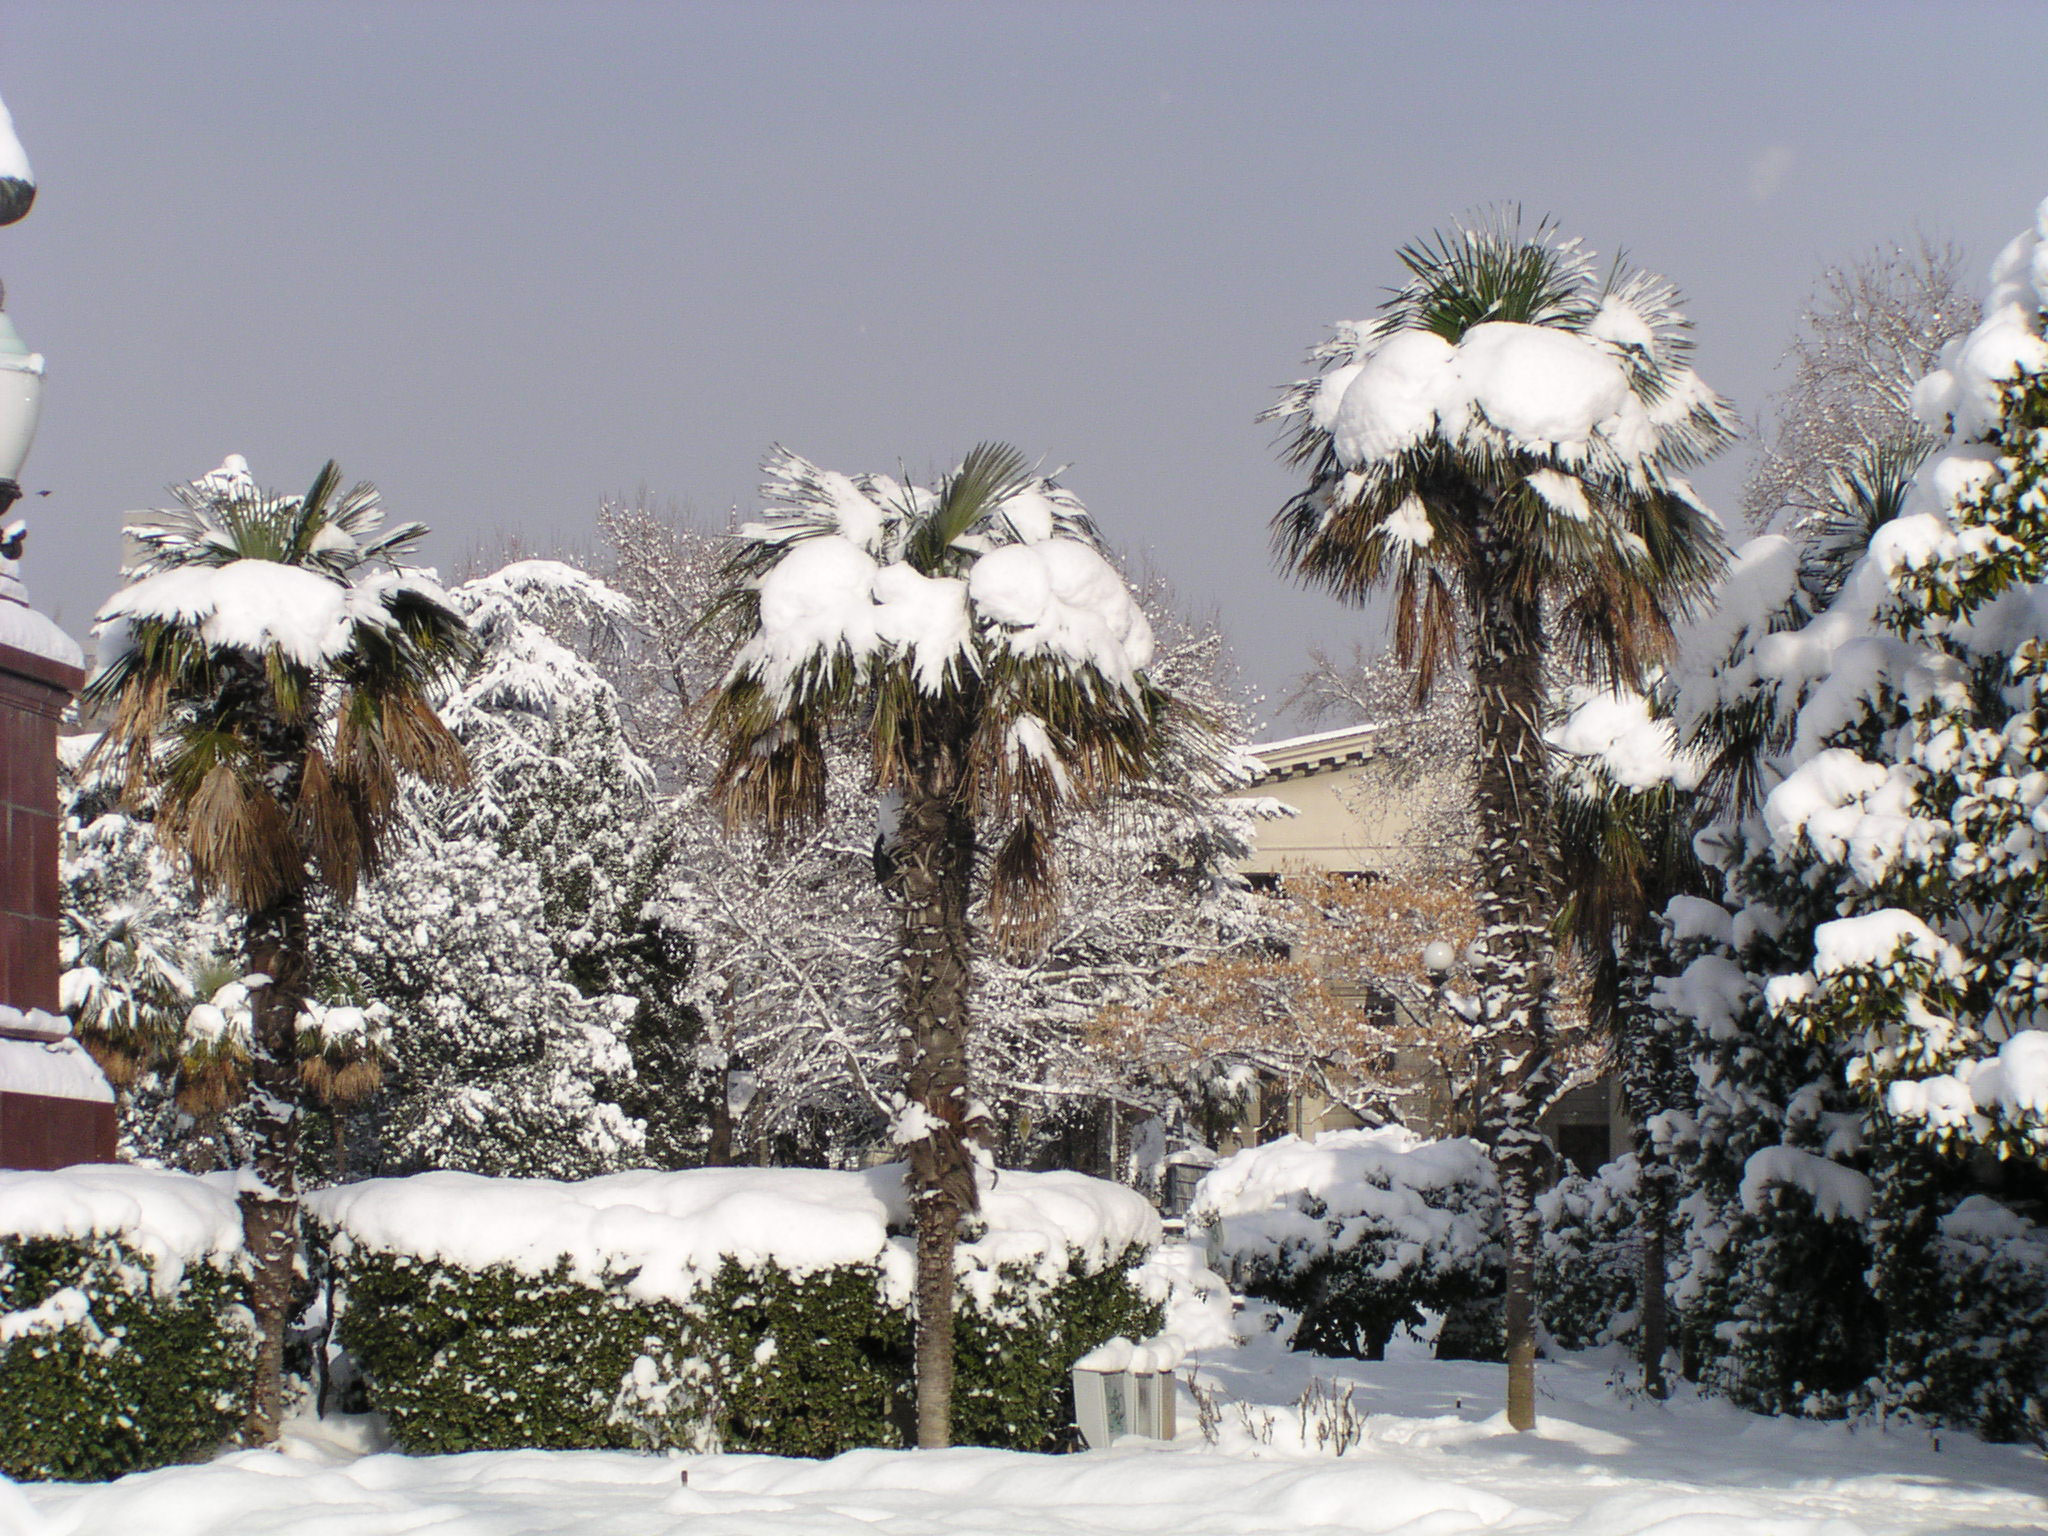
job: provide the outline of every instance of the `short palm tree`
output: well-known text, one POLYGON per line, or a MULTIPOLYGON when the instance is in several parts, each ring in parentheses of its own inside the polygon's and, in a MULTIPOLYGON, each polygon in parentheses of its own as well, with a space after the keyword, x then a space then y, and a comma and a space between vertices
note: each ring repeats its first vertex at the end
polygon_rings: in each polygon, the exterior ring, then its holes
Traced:
POLYGON ((1182 716, 1146 675, 1152 633, 1121 578, 1103 556, 1085 508, 1061 487, 1030 472, 1015 448, 983 444, 933 489, 830 473, 780 449, 767 462, 769 509, 740 530, 710 616, 739 646, 709 709, 708 730, 723 756, 716 780, 730 819, 776 832, 823 811, 827 733, 854 729, 867 739, 875 782, 896 808, 881 864, 897 922, 905 1100, 893 1133, 906 1150, 917 1230, 916 1329, 917 1434, 922 1447, 950 1441, 954 1253, 960 1219, 978 1207, 974 1160, 987 1126, 968 1089, 976 893, 986 890, 986 918, 1001 936, 1026 942, 1056 909, 1051 832, 1061 813, 1148 773, 1182 716))
POLYGON ((1274 518, 1276 550, 1296 575, 1353 602, 1391 593, 1397 653, 1426 697, 1438 669, 1464 651, 1476 686, 1476 852, 1480 871, 1479 1046, 1494 1064, 1488 1104, 1510 1238, 1506 1322, 1511 1423, 1534 1426, 1534 1278, 1543 1154, 1537 1122, 1555 1088, 1548 1048, 1557 894, 1546 745, 1546 666, 1552 659, 1632 685, 1669 644, 1673 620, 1703 598, 1726 556, 1718 524, 1677 476, 1733 437, 1735 417, 1688 365, 1688 329, 1669 285, 1617 263, 1602 280, 1575 242, 1560 241, 1548 223, 1528 234, 1512 214, 1443 232, 1398 253, 1408 275, 1372 322, 1345 326, 1317 354, 1323 372, 1291 388, 1269 415, 1296 423, 1287 457, 1309 480, 1274 518))
POLYGON ((296 1178, 300 1016, 307 989, 307 896, 319 884, 347 899, 376 861, 406 772, 446 785, 464 777, 464 756, 427 701, 430 689, 467 655, 467 630, 433 583, 401 562, 425 529, 414 523, 383 531, 378 491, 364 483, 346 491, 331 460, 302 497, 258 490, 239 458, 175 493, 181 504, 127 530, 142 552, 100 617, 101 663, 83 698, 111 720, 98 749, 116 758, 130 803, 153 798, 158 835, 181 857, 200 891, 221 893, 240 913, 242 982, 252 988, 251 1077, 256 1096, 256 1190, 242 1198, 260 1343, 247 1434, 256 1444, 274 1440, 279 1421, 282 1345, 297 1236, 296 1178))

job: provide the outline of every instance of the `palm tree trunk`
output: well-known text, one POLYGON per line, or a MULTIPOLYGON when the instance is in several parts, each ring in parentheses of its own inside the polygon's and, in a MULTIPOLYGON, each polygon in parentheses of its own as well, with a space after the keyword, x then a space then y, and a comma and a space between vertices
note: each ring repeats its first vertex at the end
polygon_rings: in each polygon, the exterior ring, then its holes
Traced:
POLYGON ((248 971, 270 977, 269 984, 252 989, 252 1102, 255 1113, 254 1169, 259 1187, 241 1194, 245 1241, 253 1266, 250 1301, 259 1338, 244 1440, 253 1446, 274 1443, 282 1420, 283 1351, 298 1244, 297 1164, 300 1096, 297 1066, 297 1020, 304 994, 305 916, 302 901, 293 895, 245 919, 244 950, 248 971))
POLYGON ((1483 1131, 1493 1150, 1501 1185, 1507 1244, 1505 1327, 1509 1423, 1519 1431, 1535 1426, 1535 1279, 1540 1227, 1536 1204, 1545 1171, 1539 1122, 1552 1092, 1548 1011, 1554 968, 1552 857, 1547 749, 1543 737, 1543 632, 1540 600, 1512 579, 1511 562, 1492 516, 1482 512, 1468 591, 1473 621, 1477 718, 1475 792, 1480 874, 1478 963, 1474 966, 1481 1010, 1475 1028, 1486 1080, 1483 1131))
POLYGON ((967 1048, 971 959, 968 919, 975 839, 973 823, 964 803, 965 762, 961 742, 942 743, 905 785, 889 887, 899 920, 900 992, 906 1025, 903 1060, 906 1098, 924 1112, 924 1132, 909 1143, 909 1182, 917 1233, 915 1363, 917 1441, 920 1448, 941 1448, 950 1444, 953 1371, 954 1258, 960 1218, 977 1206, 968 1117, 967 1048))

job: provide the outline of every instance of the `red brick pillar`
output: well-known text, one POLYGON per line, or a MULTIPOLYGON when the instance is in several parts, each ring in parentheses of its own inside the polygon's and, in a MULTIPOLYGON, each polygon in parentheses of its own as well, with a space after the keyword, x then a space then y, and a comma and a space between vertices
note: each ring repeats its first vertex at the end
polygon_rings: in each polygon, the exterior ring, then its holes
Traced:
POLYGON ((85 677, 78 667, 0 642, 0 1006, 0 1167, 48 1168, 115 1159, 115 1117, 111 1094, 59 1015, 59 822, 56 769, 58 721, 85 677))

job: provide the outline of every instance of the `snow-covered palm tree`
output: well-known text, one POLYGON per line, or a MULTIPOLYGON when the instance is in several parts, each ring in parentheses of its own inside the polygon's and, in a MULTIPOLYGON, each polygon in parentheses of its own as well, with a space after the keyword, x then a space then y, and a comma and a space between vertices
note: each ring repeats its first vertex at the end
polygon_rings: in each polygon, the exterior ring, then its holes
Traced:
POLYGON ((130 803, 153 797, 157 833, 183 861, 200 891, 221 893, 241 915, 240 963, 252 1013, 251 1077, 257 1100, 256 1191, 243 1197, 259 1345, 247 1435, 260 1444, 276 1437, 283 1336, 297 1234, 296 1172, 300 1018, 306 997, 307 895, 318 884, 346 898, 376 862, 405 773, 449 784, 464 777, 464 756, 427 701, 430 688, 467 654, 467 630, 434 583, 402 561, 424 529, 415 523, 384 530, 378 491, 366 482, 345 492, 331 460, 302 497, 258 489, 239 456, 175 493, 181 503, 126 530, 141 548, 126 585, 100 612, 101 663, 83 698, 111 721, 98 750, 116 758, 130 803))
POLYGON ((1633 685, 1668 644, 1673 620, 1702 598, 1725 559, 1720 527, 1678 476, 1733 437, 1735 416, 1690 368, 1688 327, 1669 284, 1616 263, 1603 278, 1579 246, 1507 216, 1437 234, 1398 253, 1408 276, 1373 321, 1344 325, 1316 354, 1323 371, 1289 389, 1270 414, 1296 423, 1288 457, 1309 479, 1273 520, 1277 550, 1297 575, 1352 602, 1391 593, 1397 653, 1426 695, 1440 667, 1465 650, 1476 688, 1475 802, 1482 899, 1478 962, 1481 1046, 1497 1065, 1490 1101, 1510 1237, 1507 1319, 1511 1423, 1533 1427, 1535 1198, 1542 1162, 1537 1120, 1550 1094, 1547 1009, 1554 965, 1550 785, 1543 734, 1552 636, 1571 666, 1633 685))
POLYGON ((894 816, 881 862, 898 923, 905 1098, 893 1132, 906 1151, 918 1233, 916 1365, 918 1443, 940 1447, 950 1440, 953 1262, 959 1219, 976 1208, 975 1156, 986 1118, 970 1096, 968 1051, 975 942, 970 909, 983 888, 989 924, 1011 938, 1029 938, 1056 909, 1051 830, 1064 811, 1148 773, 1178 714, 1145 672, 1153 650, 1150 625, 1099 545, 1089 514, 1067 490, 1030 472, 1015 448, 983 444, 933 488, 831 473, 779 448, 767 459, 766 514, 740 529, 710 621, 729 625, 738 650, 709 710, 709 730, 723 756, 716 780, 730 819, 778 831, 824 810, 826 735, 841 729, 861 732, 871 751, 873 776, 894 816))

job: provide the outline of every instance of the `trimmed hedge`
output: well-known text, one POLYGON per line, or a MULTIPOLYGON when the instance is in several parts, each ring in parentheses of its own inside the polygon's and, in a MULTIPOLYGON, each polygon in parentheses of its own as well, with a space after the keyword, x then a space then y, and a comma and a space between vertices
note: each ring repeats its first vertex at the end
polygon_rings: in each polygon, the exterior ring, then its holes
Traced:
POLYGON ((256 1337, 238 1265, 187 1264, 176 1285, 160 1294, 151 1260, 113 1238, 28 1238, 0 1234, 0 1470, 13 1479, 95 1480, 210 1455, 233 1435, 246 1413, 256 1337))
MULTIPOLYGON (((749 1269, 730 1259, 688 1302, 649 1302, 627 1294, 628 1273, 592 1286, 570 1277, 566 1263, 538 1278, 501 1264, 472 1272, 434 1260, 359 1250, 341 1260, 347 1299, 336 1328, 399 1445, 412 1453, 514 1448, 690 1448, 810 1456, 906 1443, 911 1383, 911 1325, 873 1265, 841 1266, 798 1277, 769 1262, 749 1269)), ((955 1440, 1035 1451, 1059 1446, 1072 1411, 1068 1365, 1115 1335, 1142 1336, 1159 1330, 1163 1309, 1140 1293, 1127 1272, 1144 1254, 1135 1248, 1097 1272, 1073 1255, 1061 1280, 1050 1287, 1021 1265, 962 1279, 956 1336, 955 1440)))
POLYGON ((954 1442, 1033 1451, 1064 1450, 1067 1427, 1074 1422, 1071 1363, 1112 1338, 1148 1339, 1164 1325, 1164 1306, 1141 1295, 1128 1272, 1146 1257, 1143 1248, 1134 1246, 1101 1271, 1090 1273, 1074 1255, 1061 1282, 1048 1290, 1021 1266, 997 1269, 995 1295, 986 1307, 964 1286, 955 1312, 954 1442))

